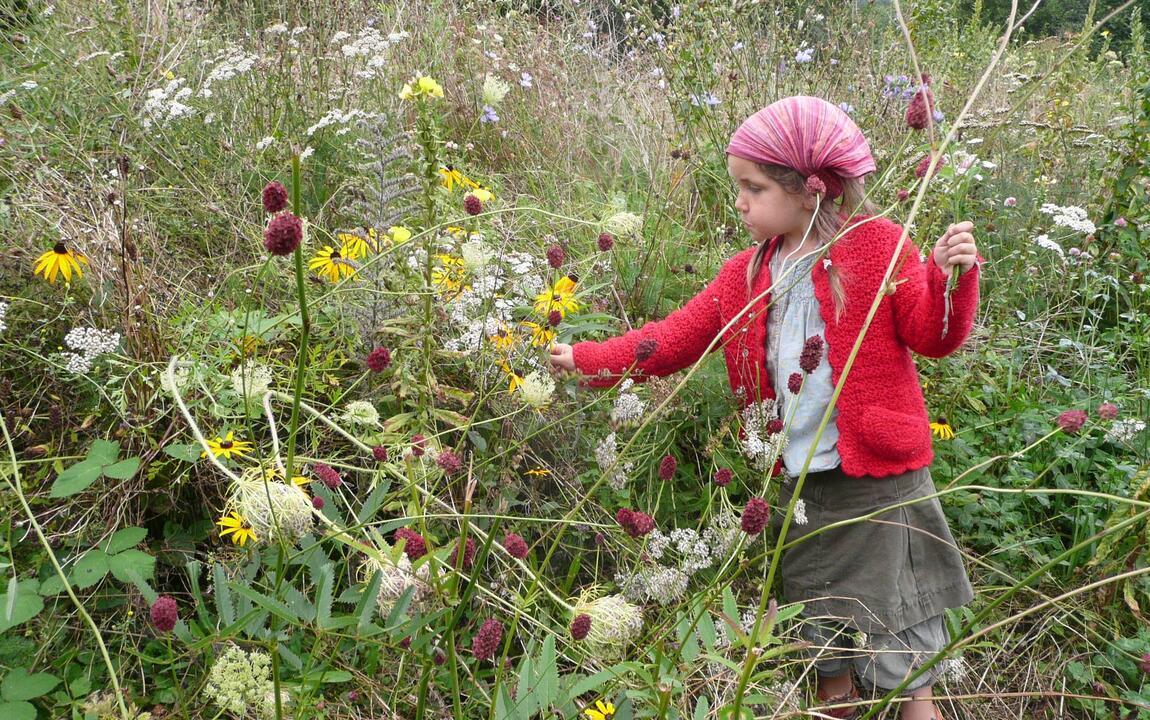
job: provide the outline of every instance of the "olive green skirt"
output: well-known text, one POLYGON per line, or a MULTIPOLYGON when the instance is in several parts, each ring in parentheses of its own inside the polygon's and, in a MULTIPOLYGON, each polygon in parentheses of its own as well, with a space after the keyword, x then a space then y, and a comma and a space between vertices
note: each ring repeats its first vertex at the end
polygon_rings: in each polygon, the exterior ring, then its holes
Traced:
MULTIPOLYGON (((803 617, 833 619, 866 633, 895 633, 942 613, 944 609, 965 605, 974 595, 962 561, 937 498, 921 499, 936 492, 928 467, 885 478, 847 476, 839 469, 808 474, 800 496, 805 501, 806 523, 799 526, 792 517, 787 542, 803 538, 826 526, 877 512, 877 516, 813 535, 784 551, 782 569, 783 597, 788 602, 804 602, 803 617), (895 508, 891 506, 915 500, 921 500, 895 508)), ((783 476, 777 508, 771 518, 776 534, 781 531, 782 515, 792 497, 796 480, 783 476)))

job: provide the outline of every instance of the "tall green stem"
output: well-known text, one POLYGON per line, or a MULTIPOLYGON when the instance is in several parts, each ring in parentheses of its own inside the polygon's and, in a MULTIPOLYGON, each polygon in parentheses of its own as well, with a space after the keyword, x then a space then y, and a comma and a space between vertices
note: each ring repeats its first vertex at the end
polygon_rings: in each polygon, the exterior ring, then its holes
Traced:
MULTIPOLYGON (((294 477, 294 460, 299 420, 299 409, 303 388, 304 375, 307 363, 307 354, 310 329, 310 321, 306 297, 305 278, 303 260, 303 248, 298 246, 293 255, 295 268, 297 296, 301 319, 300 345, 297 354, 297 363, 287 443, 286 472, 285 478, 294 477)), ((300 195, 300 160, 297 153, 292 159, 292 212, 302 219, 300 195)))

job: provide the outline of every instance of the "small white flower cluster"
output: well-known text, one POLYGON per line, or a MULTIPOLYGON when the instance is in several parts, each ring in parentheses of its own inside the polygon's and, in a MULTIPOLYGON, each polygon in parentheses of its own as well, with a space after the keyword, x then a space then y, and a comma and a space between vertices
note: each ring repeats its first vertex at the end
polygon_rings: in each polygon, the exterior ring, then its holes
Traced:
POLYGON ((620 573, 614 578, 625 598, 633 602, 640 603, 652 601, 662 605, 669 605, 679 600, 686 592, 690 577, 680 569, 656 564, 645 565, 633 574, 620 573))
POLYGON ((617 491, 623 491, 626 487, 634 464, 630 462, 616 464, 618 453, 616 434, 612 432, 603 439, 596 448, 595 453, 596 462, 601 471, 606 471, 614 465, 616 466, 607 479, 608 485, 617 491))
POLYGON ((646 410, 646 402, 640 399, 637 394, 630 392, 635 383, 633 379, 627 378, 620 386, 620 394, 615 400, 611 414, 612 420, 623 425, 639 422, 646 410))
POLYGON ((8 303, 0 302, 0 333, 4 332, 7 328, 5 320, 6 314, 9 306, 8 303))
POLYGON ((808 518, 806 512, 805 500, 801 498, 795 502, 792 518, 797 525, 806 525, 808 522, 808 518))
POLYGON ((65 353, 68 371, 75 374, 87 374, 91 369, 92 362, 101 354, 113 352, 117 349, 120 341, 120 334, 93 328, 85 328, 81 327, 70 330, 64 338, 65 345, 74 352, 65 353))
POLYGON ((959 683, 965 678, 968 669, 964 655, 943 660, 942 665, 943 675, 947 683, 959 683))
POLYGON ((198 94, 201 97, 212 97, 214 84, 227 81, 237 76, 250 72, 260 60, 258 55, 246 53, 242 48, 233 45, 228 47, 218 55, 216 60, 208 61, 204 65, 214 62, 216 63, 205 80, 198 94))
POLYGON ((720 565, 730 558, 741 538, 745 538, 748 545, 754 543, 758 538, 747 538, 741 531, 739 518, 730 512, 724 512, 714 516, 703 534, 703 540, 710 549, 713 562, 720 565))
POLYGON ((191 88, 185 86, 186 79, 177 77, 169 81, 162 87, 149 90, 142 109, 143 115, 141 121, 143 126, 149 129, 156 125, 163 127, 176 120, 194 114, 197 110, 182 102, 191 96, 192 92, 191 88))
POLYGON ((712 561, 711 549, 697 531, 691 528, 674 528, 668 536, 656 529, 650 534, 647 549, 650 556, 655 560, 662 560, 667 550, 672 546, 678 554, 680 562, 680 568, 686 575, 691 575, 710 566, 712 561))
POLYGON ((487 73, 484 79, 481 104, 485 106, 496 107, 506 96, 510 90, 509 84, 494 75, 487 73))
POLYGON ((469 240, 462 245, 461 252, 465 267, 470 271, 478 271, 483 269, 495 258, 495 252, 480 238, 469 240))
POLYGON ((272 380, 271 370, 265 365, 253 361, 249 361, 236 368, 230 376, 233 390, 239 397, 252 400, 261 400, 263 395, 268 391, 272 380))
POLYGON ((343 43, 339 49, 345 58, 355 58, 362 57, 367 58, 366 67, 356 72, 356 77, 363 79, 371 79, 377 77, 379 72, 387 63, 386 52, 391 47, 410 36, 407 32, 394 32, 385 36, 373 27, 365 27, 352 40, 352 35, 344 31, 337 32, 332 38, 332 44, 343 43))
POLYGON ((1053 240, 1046 234, 1041 234, 1034 239, 1035 244, 1044 249, 1050 250, 1056 253, 1064 263, 1066 259, 1065 253, 1060 244, 1053 240))
POLYGON ((242 717, 254 716, 263 719, 275 717, 275 699, 274 684, 271 678, 271 660, 267 654, 259 651, 246 652, 235 645, 231 645, 213 664, 205 688, 206 695, 221 709, 235 716, 242 717))
POLYGON ((375 114, 356 109, 352 109, 345 112, 338 109, 332 109, 306 130, 306 134, 310 136, 319 130, 332 125, 345 125, 335 132, 338 135, 344 135, 352 129, 346 126, 352 121, 358 118, 365 119, 371 119, 378 116, 375 114))
POLYGON ((534 371, 525 376, 518 389, 521 399, 529 406, 536 409, 541 409, 550 404, 556 385, 553 379, 541 371, 534 371))
POLYGON ((257 473, 247 473, 240 481, 233 484, 229 500, 229 507, 233 508, 245 518, 260 540, 276 536, 290 543, 294 543, 309 532, 313 526, 312 504, 305 491, 295 485, 276 480, 263 480, 257 473))
POLYGON ((272 136, 266 136, 257 142, 254 147, 257 152, 260 152, 275 143, 275 138, 272 136))
POLYGON ((744 436, 741 442, 743 452, 758 471, 766 471, 773 465, 786 444, 786 432, 770 434, 767 429, 768 423, 777 417, 777 405, 775 400, 769 399, 750 405, 743 411, 743 426, 744 436))
POLYGON ((1126 419, 1115 420, 1107 431, 1105 437, 1108 442, 1115 443, 1125 443, 1130 441, 1147 427, 1147 423, 1142 420, 1130 418, 1126 419))
POLYGON ((377 426, 380 422, 380 417, 377 409, 370 401, 359 400, 348 403, 345 407, 344 411, 340 417, 343 422, 354 425, 371 426, 377 426))
POLYGON ((1051 215, 1055 225, 1068 228, 1084 234, 1090 234, 1096 232, 1096 227, 1092 221, 1088 219, 1086 210, 1080 207, 1074 206, 1061 207, 1050 203, 1044 203, 1040 208, 1040 212, 1051 215))

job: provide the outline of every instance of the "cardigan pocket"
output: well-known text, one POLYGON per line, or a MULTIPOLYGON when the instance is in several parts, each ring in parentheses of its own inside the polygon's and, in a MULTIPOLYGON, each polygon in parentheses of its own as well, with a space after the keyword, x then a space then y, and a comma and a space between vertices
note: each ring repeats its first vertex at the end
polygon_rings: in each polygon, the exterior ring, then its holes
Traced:
POLYGON ((860 438, 865 446, 874 454, 889 460, 905 460, 916 456, 928 450, 931 443, 929 427, 920 416, 895 411, 879 406, 870 406, 865 409, 861 424, 860 438))

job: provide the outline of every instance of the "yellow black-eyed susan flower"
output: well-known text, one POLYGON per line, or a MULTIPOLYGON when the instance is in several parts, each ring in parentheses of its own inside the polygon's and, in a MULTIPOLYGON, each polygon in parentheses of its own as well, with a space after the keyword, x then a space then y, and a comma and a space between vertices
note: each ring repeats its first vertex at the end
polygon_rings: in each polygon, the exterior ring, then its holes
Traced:
POLYGON ((557 335, 556 331, 549 325, 525 321, 520 324, 530 332, 532 346, 537 347, 549 346, 555 339, 557 335))
POLYGON ((447 165, 439 169, 442 177, 441 184, 449 191, 453 189, 455 185, 475 189, 480 188, 479 184, 464 175, 452 165, 447 165))
MULTIPOLYGON (((214 457, 223 457, 230 460, 234 454, 237 458, 244 456, 252 450, 253 446, 251 442, 235 439, 232 431, 229 431, 224 438, 217 437, 206 441, 211 452, 214 457)), ((201 452, 201 457, 207 457, 208 451, 201 452)))
POLYGON ((614 705, 610 701, 596 700, 594 707, 589 707, 584 710, 584 714, 591 720, 613 720, 616 710, 614 705))
POLYGON ((53 285, 58 275, 63 275, 65 282, 70 282, 73 273, 80 279, 83 275, 80 264, 88 264, 88 259, 84 254, 67 247, 65 243, 59 241, 52 249, 42 254, 38 259, 34 269, 34 274, 41 275, 53 285))
POLYGON ((534 311, 543 318, 548 318, 553 311, 558 311, 563 318, 567 313, 579 311, 579 304, 574 297, 576 283, 570 276, 566 276, 555 283, 553 287, 545 290, 535 297, 534 311))
POLYGON ((524 381, 524 376, 510 367, 506 362, 501 362, 500 366, 507 377, 509 383, 508 392, 513 393, 521 386, 524 381))
POLYGON ((377 251, 379 247, 376 230, 368 227, 366 231, 360 230, 347 233, 337 233, 336 238, 341 245, 341 249, 346 249, 347 253, 346 257, 353 260, 366 257, 377 251))
POLYGON ((313 258, 309 260, 308 267, 322 277, 333 283, 345 278, 353 276, 359 267, 355 260, 358 256, 351 252, 347 245, 342 245, 338 250, 328 245, 319 250, 313 258))
POLYGON ((942 440, 951 440, 956 436, 953 428, 944 417, 939 417, 935 421, 930 423, 930 428, 934 436, 942 440))
POLYGON ((234 511, 219 519, 215 524, 222 528, 219 533, 221 538, 230 535, 232 542, 243 547, 249 538, 256 543, 258 540, 254 531, 246 519, 238 513, 234 511))
POLYGON ((517 339, 514 333, 501 323, 496 332, 488 336, 490 342, 496 349, 507 350, 513 347, 517 339))
POLYGON ((464 280, 466 273, 465 263, 461 257, 457 257, 447 254, 439 254, 435 256, 440 266, 432 271, 432 282, 442 288, 447 296, 451 297, 465 289, 464 280))

